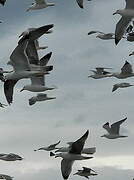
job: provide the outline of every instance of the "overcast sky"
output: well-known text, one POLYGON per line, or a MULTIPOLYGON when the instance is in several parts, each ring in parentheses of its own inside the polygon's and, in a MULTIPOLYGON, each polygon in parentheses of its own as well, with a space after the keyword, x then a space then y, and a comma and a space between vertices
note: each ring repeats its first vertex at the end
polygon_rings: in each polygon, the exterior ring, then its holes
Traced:
MULTIPOLYGON (((87 78, 91 73, 89 70, 98 66, 111 67, 113 72, 119 72, 126 59, 134 66, 133 58, 127 55, 134 50, 132 43, 122 40, 116 47, 113 40, 107 41, 103 41, 95 37, 95 35, 89 36, 86 34, 91 30, 97 30, 105 32, 114 32, 116 24, 121 16, 112 16, 114 11, 125 6, 125 0, 94 0, 90 1, 84 0, 84 9, 80 9, 74 0, 49 0, 49 2, 55 2, 55 7, 50 7, 36 11, 26 12, 26 10, 33 0, 7 0, 5 7, 0 6, 0 18, 3 22, 0 26, 0 49, 1 55, 0 62, 0 66, 7 70, 12 68, 6 64, 9 60, 10 55, 17 45, 18 37, 25 29, 32 27, 39 27, 48 24, 54 24, 53 33, 40 38, 40 44, 49 46, 49 49, 38 52, 41 57, 52 50, 53 54, 49 64, 54 65, 54 70, 46 78, 46 85, 49 86, 55 85, 59 88, 47 93, 49 96, 56 97, 56 100, 38 103, 33 106, 28 106, 28 99, 37 93, 25 92, 19 93, 20 89, 31 81, 27 80, 22 80, 16 85, 14 95, 14 102, 11 106, 1 110, 0 127, 0 153, 7 153, 11 152, 16 153, 25 158, 22 162, 6 162, 0 161, 0 173, 11 175, 17 180, 27 179, 32 180, 38 179, 41 180, 62 179, 60 168, 61 159, 56 159, 50 158, 48 152, 34 152, 34 149, 54 143, 61 140, 61 146, 65 146, 67 141, 75 141, 89 129, 90 133, 85 146, 90 147, 96 146, 97 150, 92 160, 75 162, 72 173, 70 179, 83 179, 82 177, 74 176, 72 174, 84 166, 90 167, 97 171, 99 175, 96 177, 91 177, 91 179, 102 180, 128 180, 133 178, 134 172, 134 145, 133 141, 134 133, 134 122, 133 118, 134 110, 134 91, 133 87, 118 90, 113 93, 111 92, 113 84, 120 82, 128 82, 134 84, 134 77, 124 80, 120 80, 113 78, 96 80, 87 78), (112 123, 122 119, 127 116, 127 121, 122 125, 121 130, 128 138, 112 140, 99 137, 107 132, 101 126, 108 121, 112 123)), ((1 102, 6 103, 3 91, 3 85, 1 82, 1 102)))

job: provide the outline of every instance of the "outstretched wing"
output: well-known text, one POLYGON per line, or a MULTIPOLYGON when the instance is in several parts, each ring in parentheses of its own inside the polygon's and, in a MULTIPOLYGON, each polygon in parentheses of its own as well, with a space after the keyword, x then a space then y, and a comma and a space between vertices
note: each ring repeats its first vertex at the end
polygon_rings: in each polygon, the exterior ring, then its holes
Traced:
POLYGON ((127 117, 125 118, 124 119, 117 122, 111 125, 111 132, 114 134, 119 134, 120 125, 127 119, 127 117))
POLYGON ((72 166, 74 161, 71 161, 63 159, 61 162, 61 169, 62 175, 65 180, 68 179, 69 176, 72 170, 72 166))
POLYGON ((87 130, 85 134, 83 136, 73 143, 72 143, 69 153, 76 154, 81 154, 81 152, 83 149, 84 145, 89 133, 89 130, 87 130))

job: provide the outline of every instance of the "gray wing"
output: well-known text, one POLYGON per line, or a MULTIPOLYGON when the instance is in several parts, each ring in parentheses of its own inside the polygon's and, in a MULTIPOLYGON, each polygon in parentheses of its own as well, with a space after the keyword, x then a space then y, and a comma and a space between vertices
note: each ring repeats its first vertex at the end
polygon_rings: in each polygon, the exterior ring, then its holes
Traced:
POLYGON ((121 73, 124 74, 131 74, 133 71, 132 66, 127 60, 121 69, 121 73))
POLYGON ((52 55, 52 52, 49 53, 45 55, 45 56, 40 59, 40 66, 46 66, 50 59, 52 55))
POLYGON ((127 117, 125 118, 124 119, 117 122, 111 125, 111 132, 114 134, 119 134, 120 125, 127 119, 127 117))
POLYGON ((11 64, 13 67, 15 71, 19 71, 30 70, 28 59, 28 58, 25 52, 26 48, 27 48, 28 42, 26 39, 25 41, 24 41, 17 46, 12 53, 10 57, 11 64))
POLYGON ((36 41, 29 41, 26 49, 26 53, 28 57, 29 61, 30 64, 39 65, 39 58, 36 47, 35 42, 36 41))
POLYGON ((46 4, 45 0, 36 0, 34 1, 38 4, 44 4, 45 3, 46 4))
POLYGON ((83 149, 84 145, 89 133, 89 130, 87 130, 85 134, 71 145, 71 147, 69 151, 69 153, 76 154, 81 154, 81 152, 83 149))
POLYGON ((84 8, 83 5, 83 0, 76 0, 76 1, 79 6, 79 7, 83 9, 84 8))
POLYGON ((7 101, 9 105, 13 102, 13 93, 14 87, 18 80, 6 80, 4 84, 4 93, 7 101))
POLYGON ((68 160, 62 159, 61 164, 61 169, 62 175, 65 180, 68 179, 69 176, 72 170, 72 166, 74 161, 70 161, 68 160))
POLYGON ((25 40, 28 39, 31 41, 34 41, 41 37, 42 35, 46 33, 49 29, 53 28, 54 25, 52 24, 48 24, 50 25, 47 25, 37 28, 34 30, 30 31, 28 35, 23 36, 19 41, 18 44, 19 44, 25 40))
POLYGON ((119 21, 116 26, 115 33, 115 44, 117 45, 121 39, 122 39, 127 27, 128 27, 128 25, 131 20, 131 18, 123 17, 119 20, 119 21))
POLYGON ((134 9, 134 1, 132 0, 125 0, 126 2, 126 9, 134 9))
POLYGON ((108 122, 104 124, 103 127, 110 135, 111 133, 111 128, 109 126, 109 122, 108 122))
POLYGON ((59 140, 58 142, 49 146, 51 148, 55 148, 55 146, 57 146, 60 142, 59 140))
POLYGON ((36 85, 45 86, 45 77, 46 76, 42 75, 40 76, 36 77, 38 76, 33 76, 31 79, 31 81, 32 85, 36 85))

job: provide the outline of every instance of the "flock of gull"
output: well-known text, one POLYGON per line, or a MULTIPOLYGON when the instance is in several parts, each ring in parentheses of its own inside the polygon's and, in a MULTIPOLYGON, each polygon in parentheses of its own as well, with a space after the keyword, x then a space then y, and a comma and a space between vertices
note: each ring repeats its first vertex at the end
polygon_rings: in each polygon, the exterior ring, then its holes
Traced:
MULTIPOLYGON (((9 105, 13 102, 13 98, 14 88, 16 84, 19 80, 27 78, 31 80, 31 84, 25 85, 19 92, 25 91, 23 90, 39 93, 29 99, 29 105, 32 105, 39 101, 44 101, 54 99, 57 97, 48 97, 46 93, 41 93, 49 90, 54 90, 57 86, 48 87, 46 86, 45 77, 48 74, 53 70, 53 65, 47 65, 52 55, 52 51, 40 59, 39 58, 38 51, 42 50, 47 48, 47 46, 40 47, 39 38, 44 35, 45 36, 52 33, 54 25, 53 24, 49 24, 36 28, 30 28, 21 33, 20 38, 16 47, 12 52, 10 56, 10 61, 6 62, 13 67, 13 71, 5 71, 0 67, 0 79, 4 84, 4 91, 7 102, 9 105)), ((79 139, 73 142, 67 142, 68 146, 62 147, 56 147, 61 143, 59 141, 46 147, 42 147, 33 151, 39 151, 41 150, 50 151, 50 157, 61 157, 61 172, 64 179, 68 179, 69 175, 71 174, 72 168, 74 161, 79 160, 88 160, 94 158, 91 156, 84 156, 87 155, 93 155, 96 151, 96 147, 84 147, 84 146, 89 134, 89 129, 79 139)), ((119 14, 122 16, 116 26, 115 33, 106 33, 96 30, 91 31, 87 34, 90 35, 97 34, 97 38, 104 40, 110 40, 114 39, 116 46, 121 39, 125 39, 130 42, 134 41, 134 31, 133 33, 134 25, 133 19, 134 17, 134 0, 125 0, 126 4, 125 8, 121 10, 118 10, 112 15, 119 14)), ((132 65, 126 60, 120 72, 111 72, 111 68, 105 67, 96 67, 95 70, 91 70, 94 74, 87 76, 95 79, 108 78, 114 77, 120 79, 125 79, 134 76, 132 65)), ((120 134, 120 125, 126 121, 127 117, 123 119, 114 123, 110 126, 108 122, 103 125, 103 127, 108 133, 101 136, 110 139, 114 139, 128 137, 125 135, 120 134)), ((49 7, 56 5, 53 3, 49 3, 44 0, 36 0, 26 11, 43 9, 49 7)), ((98 175, 96 171, 88 167, 83 167, 79 170, 73 175, 78 175, 87 178, 98 175)), ((6 154, 2 153, 0 156, 0 160, 7 161, 12 161, 23 160, 23 158, 16 154, 12 153, 6 154)), ((121 82, 113 85, 112 93, 119 88, 124 88, 134 86, 134 85, 127 82, 121 82)), ((4 174, 0 174, 0 179, 11 180, 13 177, 4 174)), ((83 8, 83 0, 75 0, 80 8, 83 8)), ((6 0, 0 0, 0 4, 5 5, 6 0)), ((8 105, 0 103, 0 107, 4 107, 8 105)), ((133 51, 129 56, 134 55, 133 51)))

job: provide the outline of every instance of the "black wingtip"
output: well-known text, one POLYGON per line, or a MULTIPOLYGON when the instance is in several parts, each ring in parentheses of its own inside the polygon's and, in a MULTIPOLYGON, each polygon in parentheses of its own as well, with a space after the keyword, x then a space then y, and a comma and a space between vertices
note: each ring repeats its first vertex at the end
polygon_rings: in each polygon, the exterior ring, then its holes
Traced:
POLYGON ((117 46, 120 40, 115 37, 115 43, 117 46))
POLYGON ((50 152, 50 157, 54 156, 56 155, 52 152, 50 152))

